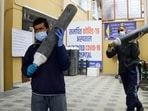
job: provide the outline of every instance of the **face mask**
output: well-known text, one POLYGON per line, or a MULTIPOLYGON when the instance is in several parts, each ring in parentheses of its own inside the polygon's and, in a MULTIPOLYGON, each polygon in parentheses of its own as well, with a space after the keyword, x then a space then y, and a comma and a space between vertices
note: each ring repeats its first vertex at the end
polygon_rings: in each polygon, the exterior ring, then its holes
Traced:
POLYGON ((120 31, 119 34, 121 36, 126 34, 125 31, 120 31))
POLYGON ((46 37, 47 35, 46 31, 42 31, 44 32, 39 32, 35 34, 35 37, 37 40, 42 42, 46 37))

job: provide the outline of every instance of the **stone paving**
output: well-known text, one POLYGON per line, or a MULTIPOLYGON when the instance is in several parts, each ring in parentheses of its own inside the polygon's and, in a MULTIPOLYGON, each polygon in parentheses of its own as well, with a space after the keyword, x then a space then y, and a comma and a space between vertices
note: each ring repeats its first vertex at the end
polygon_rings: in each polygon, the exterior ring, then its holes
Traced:
MULTIPOLYGON (((97 77, 89 77, 85 75, 77 75, 75 76, 65 76, 67 95, 67 97, 68 111, 126 111, 125 100, 125 95, 123 90, 122 83, 120 83, 118 79, 115 79, 115 77, 111 75, 101 75, 97 77)), ((26 83, 14 85, 17 87, 12 90, 1 93, 0 94, 0 111, 30 111, 30 102, 31 94, 30 83, 28 82, 26 83)), ((141 99, 146 111, 148 111, 148 91, 145 91, 141 89, 139 91, 139 98, 141 99)))

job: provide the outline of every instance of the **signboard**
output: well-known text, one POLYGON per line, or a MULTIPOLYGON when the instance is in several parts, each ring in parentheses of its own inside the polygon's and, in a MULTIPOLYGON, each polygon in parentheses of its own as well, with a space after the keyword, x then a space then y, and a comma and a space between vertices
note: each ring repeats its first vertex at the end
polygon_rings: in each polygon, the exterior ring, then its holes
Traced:
POLYGON ((132 22, 121 22, 107 23, 104 24, 104 29, 105 35, 104 33, 105 37, 104 35, 106 41, 107 40, 115 40, 118 36, 118 26, 119 28, 120 24, 124 24, 124 25, 126 28, 128 33, 136 29, 136 22, 134 21, 132 22))
POLYGON ((97 20, 98 21, 81 21, 71 22, 68 27, 67 30, 67 46, 70 47, 77 47, 79 50, 79 58, 81 59, 88 60, 89 62, 89 66, 92 67, 97 67, 102 68, 102 22, 97 20))

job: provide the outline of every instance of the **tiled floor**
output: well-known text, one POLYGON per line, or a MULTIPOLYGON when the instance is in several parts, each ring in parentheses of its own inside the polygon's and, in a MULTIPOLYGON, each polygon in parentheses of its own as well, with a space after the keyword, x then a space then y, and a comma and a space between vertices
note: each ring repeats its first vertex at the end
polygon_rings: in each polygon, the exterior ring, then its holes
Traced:
MULTIPOLYGON (((126 111, 125 101, 125 97, 123 89, 121 84, 118 79, 115 79, 115 77, 110 75, 101 75, 97 77, 90 77, 83 75, 78 75, 76 76, 65 76, 66 85, 67 91, 67 95, 68 111, 126 111)), ((19 84, 15 87, 19 87, 4 93, 0 93, 0 111, 30 111, 30 100, 31 94, 30 83, 26 83, 22 84, 19 84)), ((148 111, 148 91, 140 90, 139 92, 139 96, 145 108, 145 111, 148 111)))

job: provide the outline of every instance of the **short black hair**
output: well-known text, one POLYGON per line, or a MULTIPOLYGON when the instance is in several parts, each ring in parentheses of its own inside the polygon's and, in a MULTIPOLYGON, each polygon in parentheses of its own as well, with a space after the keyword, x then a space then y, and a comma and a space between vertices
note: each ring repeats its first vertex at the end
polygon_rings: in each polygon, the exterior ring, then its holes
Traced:
POLYGON ((45 24, 43 25, 47 28, 49 28, 48 22, 47 19, 40 17, 38 17, 38 19, 37 17, 33 23, 33 27, 36 25, 43 23, 45 24))

